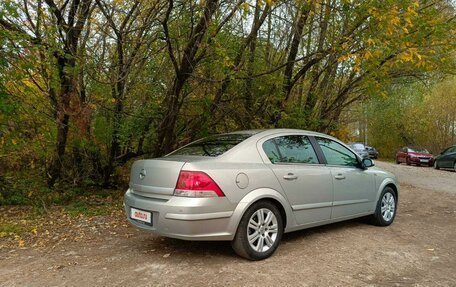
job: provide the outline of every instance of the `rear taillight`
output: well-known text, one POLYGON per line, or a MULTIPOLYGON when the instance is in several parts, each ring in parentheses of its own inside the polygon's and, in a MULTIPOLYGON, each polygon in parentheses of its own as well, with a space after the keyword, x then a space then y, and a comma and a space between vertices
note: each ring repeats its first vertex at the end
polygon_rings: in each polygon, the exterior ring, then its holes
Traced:
POLYGON ((175 196, 192 197, 224 197, 225 195, 216 183, 212 179, 210 176, 203 172, 197 171, 181 171, 179 175, 174 193, 175 196))

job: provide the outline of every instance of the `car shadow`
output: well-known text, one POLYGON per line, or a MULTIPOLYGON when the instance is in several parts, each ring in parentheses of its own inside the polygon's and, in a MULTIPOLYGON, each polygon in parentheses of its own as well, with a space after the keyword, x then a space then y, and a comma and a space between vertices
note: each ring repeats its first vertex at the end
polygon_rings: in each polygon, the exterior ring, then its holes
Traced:
MULTIPOLYGON (((177 254, 181 258, 191 258, 195 260, 205 258, 234 259, 243 260, 232 250, 230 242, 226 241, 189 241, 171 238, 155 236, 152 238, 148 236, 136 244, 136 249, 141 253, 153 253, 164 256, 168 254, 175 258, 177 254)), ((331 233, 336 233, 340 230, 350 228, 355 228, 368 225, 367 218, 358 218, 356 219, 300 230, 284 234, 282 240, 282 244, 288 244, 303 240, 317 240, 316 236, 323 234, 327 234, 331 237, 331 233)))
POLYGON ((231 247, 230 242, 226 241, 189 241, 164 237, 155 236, 152 238, 148 237, 143 239, 137 246, 138 251, 144 253, 149 253, 153 252, 165 256, 169 253, 174 258, 177 254, 181 257, 202 258, 212 257, 214 256, 224 258, 237 258, 231 247))
POLYGON ((327 233, 330 236, 332 234, 344 229, 355 228, 369 226, 369 219, 363 217, 361 218, 357 218, 345 221, 318 226, 287 233, 283 235, 282 242, 289 243, 307 238, 310 240, 313 240, 312 237, 327 233))

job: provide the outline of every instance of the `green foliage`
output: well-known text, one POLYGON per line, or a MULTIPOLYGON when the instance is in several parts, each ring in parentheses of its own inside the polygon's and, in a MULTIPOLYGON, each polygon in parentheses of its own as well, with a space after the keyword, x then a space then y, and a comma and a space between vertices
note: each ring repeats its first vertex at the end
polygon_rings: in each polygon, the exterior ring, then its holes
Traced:
POLYGON ((2 238, 11 235, 20 235, 24 233, 26 231, 22 226, 12 222, 1 222, 0 225, 0 238, 2 238))
POLYGON ((369 112, 369 143, 377 148, 383 157, 393 158, 398 149, 404 146, 413 146, 424 147, 436 154, 440 153, 445 147, 456 144, 456 93, 454 93, 452 88, 456 83, 453 77, 441 83, 435 84, 428 88, 420 83, 416 83, 405 86, 395 87, 391 88, 388 92, 388 96, 375 99, 370 103, 369 112))
POLYGON ((350 133, 341 120, 361 99, 369 105, 371 138, 382 154, 389 155, 402 144, 423 144, 434 150, 448 143, 451 114, 442 111, 452 103, 446 100, 439 102, 438 98, 451 99, 444 90, 451 90, 451 84, 428 93, 415 79, 433 80, 455 71, 455 36, 454 4, 445 0, 429 1, 404 0, 332 1, 330 6, 327 1, 250 1, 237 7, 238 1, 221 1, 209 19, 203 18, 211 1, 174 1, 174 8, 166 1, 140 1, 138 7, 131 1, 70 1, 63 6, 66 24, 61 21, 47 2, 7 0, 0 3, 0 156, 1 204, 30 204, 41 207, 51 203, 65 204, 86 194, 85 188, 127 185, 129 164, 136 158, 162 155, 165 151, 210 134, 242 129, 280 127, 311 129, 331 133, 347 140, 350 133), (67 38, 79 29, 68 28, 85 14, 88 21, 83 20, 79 37, 67 38), (46 186, 54 166, 59 172, 59 179, 50 190, 46 186), (438 130, 438 145, 425 141, 432 130, 438 130), (65 115, 69 118, 68 133, 62 136, 65 125, 60 124, 65 115), (79 7, 73 22, 68 7, 79 7), (301 32, 297 31, 296 19, 305 21, 301 32), (93 4, 86 14, 80 3, 93 4), (291 53, 293 42, 298 44, 294 60, 291 53), (291 71, 289 80, 284 70, 291 63, 291 71), (58 148, 59 144, 65 145, 62 153, 58 148), (257 23, 258 33, 252 33, 257 23), (127 17, 130 8, 133 16, 127 17))

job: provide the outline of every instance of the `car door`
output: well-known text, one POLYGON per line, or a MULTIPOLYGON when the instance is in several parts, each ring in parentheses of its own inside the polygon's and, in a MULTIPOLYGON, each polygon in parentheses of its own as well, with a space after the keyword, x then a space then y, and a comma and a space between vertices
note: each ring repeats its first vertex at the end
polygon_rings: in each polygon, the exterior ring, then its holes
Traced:
POLYGON ((372 207, 372 201, 374 201, 376 195, 374 174, 360 167, 360 160, 354 153, 342 144, 334 140, 321 137, 316 137, 317 142, 325 159, 327 165, 330 169, 334 188, 334 198, 331 218, 334 219, 347 217, 368 212, 372 207))
POLYGON ((266 163, 272 170, 280 183, 291 206, 297 223, 301 225, 310 224, 331 219, 331 212, 333 197, 333 190, 330 170, 325 165, 321 163, 311 143, 310 138, 305 135, 296 134, 292 135, 277 136, 264 141, 262 147, 271 163, 266 163))
POLYGON ((439 165, 444 168, 453 168, 453 165, 456 152, 456 147, 450 147, 442 153, 442 154, 439 165))

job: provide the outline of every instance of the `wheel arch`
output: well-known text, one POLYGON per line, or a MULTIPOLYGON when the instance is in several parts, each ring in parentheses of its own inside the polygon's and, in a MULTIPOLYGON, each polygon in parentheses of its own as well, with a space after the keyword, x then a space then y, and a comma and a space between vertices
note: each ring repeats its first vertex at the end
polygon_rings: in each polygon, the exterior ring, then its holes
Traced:
POLYGON ((282 194, 275 190, 268 188, 259 188, 248 193, 238 204, 234 211, 229 224, 229 228, 234 238, 236 232, 239 224, 243 216, 249 207, 255 203, 259 201, 269 201, 277 206, 281 214, 284 221, 284 231, 285 233, 288 227, 296 225, 293 215, 291 207, 286 199, 282 194))
POLYGON ((253 203, 251 204, 253 204, 260 201, 266 201, 270 202, 276 206, 278 208, 283 220, 283 223, 284 231, 287 225, 287 215, 285 210, 283 206, 278 200, 271 198, 263 198, 258 200, 253 203))
POLYGON ((396 198, 397 201, 398 197, 398 189, 396 185, 390 182, 391 183, 386 184, 384 188, 388 187, 392 188, 395 194, 396 198))
POLYGON ((385 178, 381 184, 380 185, 378 189, 376 198, 375 203, 376 204, 379 199, 382 192, 383 192, 384 188, 388 187, 392 188, 395 193, 397 201, 399 198, 399 186, 396 181, 392 178, 385 178))

